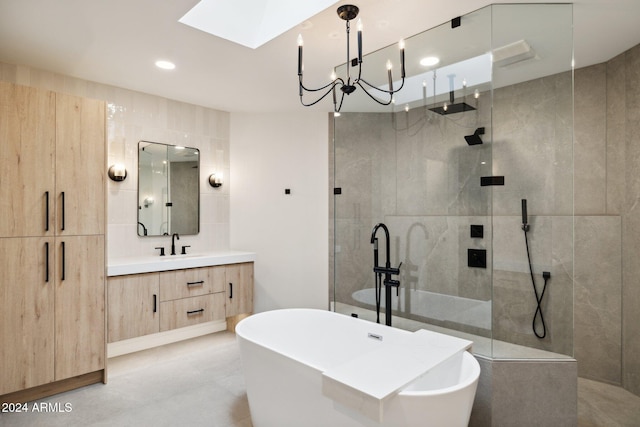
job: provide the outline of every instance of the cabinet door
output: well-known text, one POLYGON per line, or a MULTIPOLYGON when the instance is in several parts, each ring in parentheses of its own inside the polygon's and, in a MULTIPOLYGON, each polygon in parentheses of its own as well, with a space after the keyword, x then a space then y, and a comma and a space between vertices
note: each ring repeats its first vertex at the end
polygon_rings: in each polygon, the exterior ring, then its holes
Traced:
POLYGON ((54 381, 54 299, 53 238, 0 238, 0 299, 3 305, 0 311, 0 395, 54 381), (49 270, 47 274, 47 263, 49 270))
POLYGON ((56 238, 56 250, 55 331, 56 343, 55 356, 56 364, 55 371, 57 380, 104 369, 105 363, 105 339, 104 236, 68 236, 63 238, 56 238))
POLYGON ((251 313, 253 310, 253 263, 240 263, 226 266, 226 279, 228 286, 227 293, 226 316, 228 317, 246 313, 251 313))
POLYGON ((0 237, 35 236, 45 236, 47 227, 53 232, 54 195, 55 137, 55 93, 1 82, 0 83, 0 237), (48 204, 50 217, 46 217, 48 204))
POLYGON ((108 342, 113 342, 159 332, 159 273, 149 273, 112 277, 108 278, 108 342))
POLYGON ((61 94, 56 94, 56 191, 55 196, 57 204, 56 234, 61 235, 79 235, 104 234, 105 220, 105 178, 106 172, 105 149, 105 102, 61 94))

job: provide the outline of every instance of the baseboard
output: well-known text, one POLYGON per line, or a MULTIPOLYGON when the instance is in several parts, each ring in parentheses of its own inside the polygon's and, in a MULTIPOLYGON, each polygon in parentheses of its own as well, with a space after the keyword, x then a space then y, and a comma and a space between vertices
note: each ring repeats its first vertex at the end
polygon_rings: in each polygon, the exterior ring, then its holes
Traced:
POLYGON ((110 358, 144 350, 176 342, 226 330, 227 326, 226 320, 220 320, 176 329, 110 343, 107 346, 107 357, 110 358))
POLYGON ((97 371, 54 382, 11 393, 0 396, 0 403, 23 403, 30 402, 57 394, 100 382, 104 382, 105 378, 105 370, 97 371))

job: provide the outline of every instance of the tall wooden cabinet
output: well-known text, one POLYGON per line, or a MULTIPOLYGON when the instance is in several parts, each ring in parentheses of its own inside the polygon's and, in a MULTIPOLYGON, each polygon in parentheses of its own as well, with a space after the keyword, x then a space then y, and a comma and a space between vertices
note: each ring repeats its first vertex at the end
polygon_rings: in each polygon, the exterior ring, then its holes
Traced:
POLYGON ((33 398, 103 379, 105 363, 105 109, 104 102, 0 82, 0 341, 0 399, 20 392, 33 398))

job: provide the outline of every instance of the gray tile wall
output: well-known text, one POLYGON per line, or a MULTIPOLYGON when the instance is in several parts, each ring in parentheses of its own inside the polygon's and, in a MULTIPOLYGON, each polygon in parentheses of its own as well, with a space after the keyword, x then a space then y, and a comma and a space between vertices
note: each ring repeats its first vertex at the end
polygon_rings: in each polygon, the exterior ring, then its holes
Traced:
POLYGON ((575 189, 576 211, 575 237, 576 241, 575 324, 575 356, 579 363, 579 376, 620 385, 640 396, 640 297, 638 252, 640 248, 640 217, 638 213, 638 201, 640 197, 640 182, 637 171, 640 165, 640 47, 639 45, 602 64, 577 70, 575 74, 576 160, 576 184, 575 189))
MULTIPOLYGON (((626 52, 624 64, 625 82, 625 152, 624 161, 626 195, 624 199, 622 244, 623 252, 622 328, 623 334, 623 384, 626 389, 640 396, 640 265, 638 258, 640 246, 640 178, 638 172, 640 168, 640 45, 626 52)), ((608 102, 622 102, 622 99, 612 100, 609 97, 608 102)))

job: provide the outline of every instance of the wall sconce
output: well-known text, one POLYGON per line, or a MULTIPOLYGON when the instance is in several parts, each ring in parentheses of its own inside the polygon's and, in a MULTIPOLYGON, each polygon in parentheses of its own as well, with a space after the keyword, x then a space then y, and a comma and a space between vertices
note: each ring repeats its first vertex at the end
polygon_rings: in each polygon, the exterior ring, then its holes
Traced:
POLYGON ((111 180, 118 182, 125 180, 127 176, 127 172, 125 167, 122 163, 117 163, 109 167, 108 171, 108 175, 111 180))
POLYGON ((223 175, 220 171, 219 173, 214 173, 209 176, 209 183, 212 187, 217 188, 223 185, 223 175))

